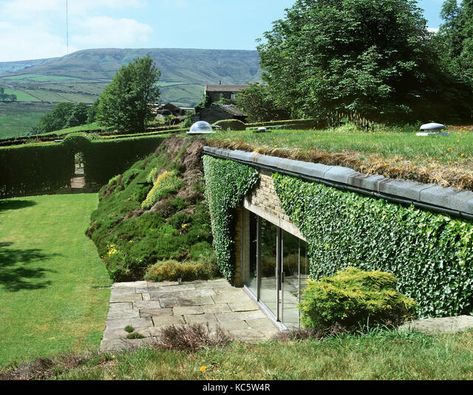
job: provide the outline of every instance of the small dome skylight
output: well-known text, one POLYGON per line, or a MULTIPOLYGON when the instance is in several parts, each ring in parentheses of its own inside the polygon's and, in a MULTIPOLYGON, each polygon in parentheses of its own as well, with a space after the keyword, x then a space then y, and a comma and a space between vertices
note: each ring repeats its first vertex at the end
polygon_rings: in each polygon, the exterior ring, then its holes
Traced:
POLYGON ((188 134, 204 134, 215 133, 215 131, 213 130, 211 125, 207 122, 203 121, 198 121, 200 122, 197 122, 192 125, 188 134))

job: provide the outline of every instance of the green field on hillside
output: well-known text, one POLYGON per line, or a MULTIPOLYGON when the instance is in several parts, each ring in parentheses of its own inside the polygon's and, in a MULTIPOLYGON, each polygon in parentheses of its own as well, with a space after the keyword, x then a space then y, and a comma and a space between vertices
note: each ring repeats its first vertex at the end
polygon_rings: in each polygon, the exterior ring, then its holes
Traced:
POLYGON ((16 89, 4 88, 5 94, 16 95, 18 103, 19 102, 36 102, 41 101, 36 97, 35 97, 20 89, 16 89))
POLYGON ((1 76, 1 80, 12 82, 16 82, 20 81, 22 82, 26 81, 41 82, 52 82, 50 81, 59 82, 63 82, 76 81, 79 79, 75 77, 60 76, 52 75, 30 74, 20 74, 16 75, 1 76))
POLYGON ((81 194, 32 197, 17 199, 0 200, 0 298, 2 302, 0 306, 0 367, 13 362, 48 356, 60 353, 98 348, 104 328, 110 290, 110 280, 93 244, 85 235, 91 213, 97 206, 97 194, 81 194))
MULTIPOLYGON (((186 107, 198 104, 202 100, 203 89, 206 84, 244 84, 260 80, 259 54, 255 51, 226 50, 174 49, 96 49, 79 51, 63 57, 39 61, 27 68, 16 67, 14 73, 0 75, 0 87, 23 91, 39 100, 54 102, 67 101, 78 101, 93 102, 111 80, 120 67, 141 56, 150 55, 156 62, 160 72, 161 101, 175 103, 186 107), (91 93, 95 97, 88 97, 91 93)), ((12 65, 0 63, 0 69, 10 70, 12 65)))
POLYGON ((45 115, 48 112, 52 110, 53 106, 52 104, 42 103, 29 103, 15 102, 13 103, 0 103, 0 139, 14 137, 25 136, 31 129, 37 125, 41 117, 45 115))

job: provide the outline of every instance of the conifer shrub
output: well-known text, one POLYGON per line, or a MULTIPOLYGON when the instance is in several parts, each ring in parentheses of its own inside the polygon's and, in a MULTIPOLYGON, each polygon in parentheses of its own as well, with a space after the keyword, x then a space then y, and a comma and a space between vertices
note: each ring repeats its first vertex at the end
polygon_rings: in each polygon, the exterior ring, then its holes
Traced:
POLYGON ((324 329, 339 326, 351 330, 376 326, 398 326, 408 319, 414 317, 415 301, 405 296, 396 290, 396 277, 390 273, 378 271, 365 271, 350 267, 329 277, 324 277, 317 281, 310 280, 304 292, 302 301, 300 305, 303 326, 310 329, 324 329))

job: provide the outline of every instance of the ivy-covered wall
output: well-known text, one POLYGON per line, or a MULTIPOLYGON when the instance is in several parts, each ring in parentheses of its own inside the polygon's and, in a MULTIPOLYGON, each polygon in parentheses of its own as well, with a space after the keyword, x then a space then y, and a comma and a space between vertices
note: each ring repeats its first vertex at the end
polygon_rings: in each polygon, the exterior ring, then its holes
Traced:
POLYGON ((285 211, 308 240, 311 276, 317 279, 349 266, 355 266, 365 270, 380 270, 393 273, 398 277, 398 290, 416 300, 420 316, 446 316, 470 313, 473 309, 473 224, 446 216, 386 202, 385 200, 370 198, 281 174, 274 173, 273 178, 276 190, 285 211))
POLYGON ((253 168, 233 161, 218 159, 205 155, 203 159, 206 188, 206 197, 209 206, 214 244, 217 260, 218 267, 227 280, 232 281, 235 273, 235 269, 233 257, 234 235, 234 217, 235 209, 242 204, 245 197, 249 192, 257 183, 259 179, 258 172, 253 168))

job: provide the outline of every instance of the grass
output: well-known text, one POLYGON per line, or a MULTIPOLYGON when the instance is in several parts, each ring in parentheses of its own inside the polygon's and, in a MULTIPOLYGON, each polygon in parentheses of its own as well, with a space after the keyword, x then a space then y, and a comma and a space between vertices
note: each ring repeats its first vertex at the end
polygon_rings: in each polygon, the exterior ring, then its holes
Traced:
POLYGON ((19 102, 36 102, 40 100, 36 98, 27 93, 23 90, 15 89, 7 89, 9 88, 5 89, 5 93, 8 94, 12 95, 12 94, 16 95, 18 103, 19 102))
POLYGON ((473 332, 452 335, 432 336, 407 332, 374 331, 366 335, 344 335, 319 341, 311 340, 284 343, 275 341, 257 344, 233 343, 223 348, 209 347, 193 353, 178 351, 170 351, 154 348, 144 348, 134 351, 115 354, 95 355, 71 367, 58 359, 49 378, 64 380, 244 380, 448 380, 473 380, 473 332))
POLYGON ((97 194, 79 194, 31 197, 19 199, 0 200, 0 298, 2 302, 0 306, 0 366, 39 357, 46 357, 65 352, 81 352, 90 348, 97 348, 104 328, 111 283, 93 244, 84 234, 89 222, 90 215, 97 205, 97 194))
POLYGON ((42 136, 53 135, 65 135, 73 133, 83 132, 96 131, 103 130, 104 132, 107 128, 103 126, 98 123, 99 122, 93 122, 95 123, 91 123, 73 127, 67 128, 60 130, 42 134, 42 136))
POLYGON ((417 137, 415 133, 417 129, 413 127, 405 129, 389 128, 376 132, 364 132, 351 127, 342 127, 337 129, 317 130, 275 130, 268 133, 255 133, 250 131, 234 132, 224 132, 209 136, 207 140, 210 145, 258 152, 273 155, 334 165, 348 166, 367 174, 380 174, 394 178, 405 178, 423 182, 434 182, 444 186, 451 186, 473 190, 473 133, 461 132, 453 132, 447 137, 417 137))

